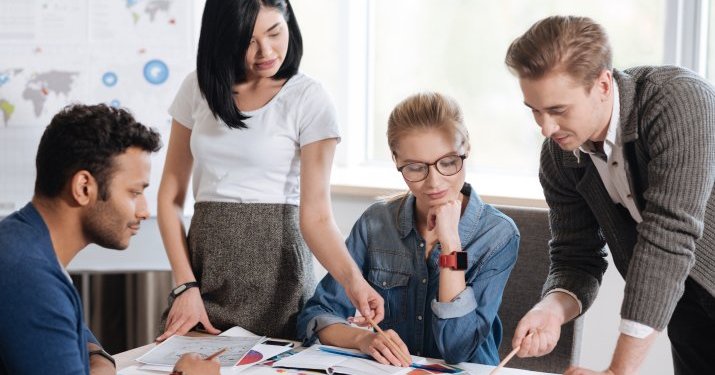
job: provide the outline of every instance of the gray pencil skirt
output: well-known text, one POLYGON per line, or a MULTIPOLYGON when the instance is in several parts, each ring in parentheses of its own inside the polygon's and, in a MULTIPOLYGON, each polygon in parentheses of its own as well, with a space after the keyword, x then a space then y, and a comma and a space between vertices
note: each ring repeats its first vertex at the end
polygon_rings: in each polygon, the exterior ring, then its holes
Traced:
MULTIPOLYGON (((200 285, 200 290, 210 322, 218 329, 224 330, 237 325, 260 335, 292 339, 296 337, 296 316, 313 293, 315 285, 312 256, 301 235, 299 227, 299 207, 287 204, 266 204, 215 202, 200 202, 195 204, 195 211, 191 221, 188 237, 189 253, 192 269, 200 285)), ((168 312, 168 308, 162 318, 162 329, 168 312)))

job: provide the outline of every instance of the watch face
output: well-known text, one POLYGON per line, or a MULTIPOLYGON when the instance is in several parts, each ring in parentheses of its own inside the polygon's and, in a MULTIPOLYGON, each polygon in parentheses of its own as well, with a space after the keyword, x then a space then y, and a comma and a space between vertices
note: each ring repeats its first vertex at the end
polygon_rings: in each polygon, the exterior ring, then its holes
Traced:
POLYGON ((173 290, 173 293, 176 294, 180 293, 184 290, 186 289, 186 285, 182 284, 173 290))
POLYGON ((468 266, 468 260, 467 253, 463 251, 457 251, 459 252, 455 252, 457 262, 456 267, 457 270, 466 270, 468 266))

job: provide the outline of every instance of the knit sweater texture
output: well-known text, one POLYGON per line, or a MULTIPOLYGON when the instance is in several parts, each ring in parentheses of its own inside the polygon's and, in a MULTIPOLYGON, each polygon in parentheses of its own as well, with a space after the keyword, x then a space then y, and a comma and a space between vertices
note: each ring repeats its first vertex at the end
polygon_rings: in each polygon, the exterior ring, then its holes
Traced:
POLYGON ((715 296, 715 199, 712 194, 715 177, 715 92, 710 84, 691 71, 673 66, 651 67, 644 66, 613 72, 620 94, 620 126, 629 184, 643 218, 642 223, 636 223, 625 208, 611 200, 594 164, 585 153, 577 157, 571 152, 561 150, 554 141, 546 139, 541 150, 540 179, 550 211, 552 238, 549 244, 552 265, 543 290, 544 295, 556 287, 574 292, 582 303, 584 312, 593 303, 607 266, 606 253, 608 249, 618 270, 626 281, 621 317, 662 330, 666 327, 683 292, 685 279, 690 277, 715 296))

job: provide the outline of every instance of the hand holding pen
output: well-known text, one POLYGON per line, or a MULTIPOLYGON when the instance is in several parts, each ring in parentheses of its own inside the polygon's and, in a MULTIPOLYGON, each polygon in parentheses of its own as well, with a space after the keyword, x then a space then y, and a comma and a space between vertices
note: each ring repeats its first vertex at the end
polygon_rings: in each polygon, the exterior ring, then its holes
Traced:
POLYGON ((225 352, 228 348, 223 348, 211 354, 205 358, 201 355, 197 353, 187 353, 181 356, 181 358, 176 363, 172 374, 192 375, 195 374, 218 375, 220 371, 220 367, 219 356, 225 352))

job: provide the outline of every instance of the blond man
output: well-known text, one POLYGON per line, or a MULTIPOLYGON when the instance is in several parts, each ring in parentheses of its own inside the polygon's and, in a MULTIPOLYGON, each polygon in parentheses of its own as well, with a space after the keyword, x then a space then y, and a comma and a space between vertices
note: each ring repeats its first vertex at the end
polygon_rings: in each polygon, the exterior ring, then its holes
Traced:
POLYGON ((616 266, 626 282, 621 311, 620 333, 610 366, 601 372, 572 367, 566 374, 636 374, 656 336, 667 327, 672 349, 676 374, 704 374, 715 369, 712 341, 715 331, 715 201, 712 194, 715 177, 715 93, 709 84, 693 72, 677 67, 636 67, 620 71, 612 68, 610 44, 604 29, 590 18, 553 16, 539 21, 511 44, 504 62, 518 76, 524 99, 546 139, 541 152, 540 179, 550 211, 552 238, 549 244, 552 264, 544 287, 542 300, 527 313, 518 324, 512 346, 521 345, 519 356, 539 356, 549 353, 558 342, 561 325, 584 313, 595 298, 607 265, 605 245, 609 248, 616 266))

